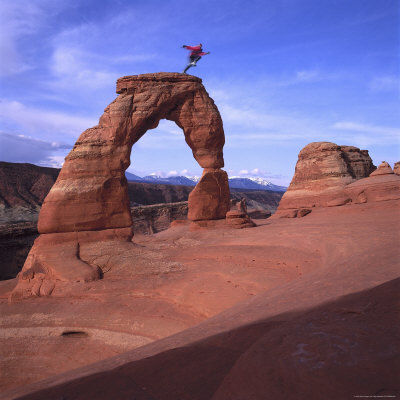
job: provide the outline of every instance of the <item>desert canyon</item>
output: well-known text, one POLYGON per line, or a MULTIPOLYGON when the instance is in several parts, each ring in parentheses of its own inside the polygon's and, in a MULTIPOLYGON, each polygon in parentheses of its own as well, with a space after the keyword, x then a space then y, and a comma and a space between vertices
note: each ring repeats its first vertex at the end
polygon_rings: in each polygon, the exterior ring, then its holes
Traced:
MULTIPOLYGON (((42 199, 35 241, 17 278, 0 281, 0 399, 45 399, 236 400, 264 399, 335 400, 359 397, 400 397, 400 277, 400 163, 374 165, 366 149, 327 142, 312 142, 300 151, 294 176, 272 217, 255 219, 242 201, 232 201, 223 155, 225 137, 221 115, 198 77, 174 73, 156 73, 123 77, 117 80, 117 98, 106 108, 97 125, 81 134, 59 173, 49 170, 34 181, 26 201, 42 199), (138 228, 147 210, 131 210, 130 198, 135 198, 135 189, 125 180, 132 147, 148 130, 156 127, 161 119, 173 120, 183 131, 185 140, 204 173, 188 197, 188 203, 171 203, 166 225, 155 233, 138 228), (43 186, 52 188, 44 199, 43 186)), ((36 221, 25 227, 35 233, 36 221)), ((18 214, 17 205, 6 212, 18 214)))

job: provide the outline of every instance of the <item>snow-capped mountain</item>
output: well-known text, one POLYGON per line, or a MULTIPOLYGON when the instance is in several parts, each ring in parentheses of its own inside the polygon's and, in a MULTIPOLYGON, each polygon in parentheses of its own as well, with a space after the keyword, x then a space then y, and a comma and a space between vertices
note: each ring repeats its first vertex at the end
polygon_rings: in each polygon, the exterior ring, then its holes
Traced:
POLYGON ((128 181, 135 181, 142 182, 143 180, 141 179, 144 179, 134 174, 127 172, 125 172, 125 175, 128 181))
POLYGON ((197 183, 200 179, 200 176, 184 176, 194 182, 196 185, 197 183))
POLYGON ((163 177, 156 175, 150 175, 143 177, 138 177, 137 175, 126 173, 127 180, 130 181, 142 182, 162 184, 180 185, 191 186, 195 186, 198 180, 194 180, 190 177, 182 176, 177 176, 163 177))
POLYGON ((154 175, 144 176, 143 180, 147 182, 158 183, 177 185, 195 186, 196 182, 185 176, 172 176, 165 178, 160 176, 154 175))
POLYGON ((268 186, 272 184, 272 183, 264 178, 258 177, 248 177, 236 176, 232 176, 228 179, 232 179, 251 180, 251 181, 263 186, 268 186))
MULTIPOLYGON (((287 188, 283 186, 276 185, 265 179, 260 177, 246 177, 234 176, 229 178, 229 185, 231 189, 254 190, 266 190, 284 192, 287 188)), ((201 177, 198 176, 177 176, 163 177, 155 175, 149 175, 141 178, 136 175, 127 172, 126 175, 128 181, 145 182, 149 183, 166 184, 176 185, 195 186, 201 177)))
POLYGON ((229 178, 229 184, 231 188, 258 190, 286 191, 287 187, 283 186, 276 185, 272 183, 264 178, 258 177, 247 177, 233 176, 229 178))

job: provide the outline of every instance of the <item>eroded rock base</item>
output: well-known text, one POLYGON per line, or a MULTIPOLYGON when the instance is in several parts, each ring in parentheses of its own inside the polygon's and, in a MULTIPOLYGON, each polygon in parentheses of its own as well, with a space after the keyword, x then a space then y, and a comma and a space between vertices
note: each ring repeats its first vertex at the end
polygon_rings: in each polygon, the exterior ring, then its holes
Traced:
POLYGON ((98 231, 43 234, 37 238, 18 277, 18 283, 9 298, 10 302, 32 296, 46 296, 51 295, 57 284, 71 282, 89 282, 101 278, 104 271, 116 265, 124 265, 131 262, 135 255, 135 249, 131 241, 132 235, 131 227, 98 231))

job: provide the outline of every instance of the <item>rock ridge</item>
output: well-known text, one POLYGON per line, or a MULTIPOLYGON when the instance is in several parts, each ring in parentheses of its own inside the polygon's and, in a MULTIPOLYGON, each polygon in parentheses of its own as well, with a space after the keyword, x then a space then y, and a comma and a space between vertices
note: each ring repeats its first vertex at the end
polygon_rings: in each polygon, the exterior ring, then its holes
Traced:
POLYGON ((120 94, 130 90, 129 89, 136 87, 140 82, 169 82, 173 83, 178 82, 193 82, 201 84, 203 80, 195 76, 178 73, 174 73, 162 72, 160 73, 151 73, 125 76, 118 79, 116 85, 116 93, 120 94))

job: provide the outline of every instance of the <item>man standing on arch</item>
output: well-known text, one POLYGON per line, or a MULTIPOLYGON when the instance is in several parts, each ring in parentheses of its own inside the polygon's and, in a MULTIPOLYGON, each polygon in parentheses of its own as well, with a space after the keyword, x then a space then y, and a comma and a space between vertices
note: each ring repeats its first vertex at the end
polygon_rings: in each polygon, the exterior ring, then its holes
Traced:
POLYGON ((200 43, 199 45, 191 46, 183 45, 182 47, 192 51, 189 57, 189 63, 184 70, 183 73, 186 74, 186 71, 190 68, 196 66, 196 63, 200 60, 202 56, 209 54, 211 53, 209 52, 203 52, 202 48, 202 44, 200 43))

